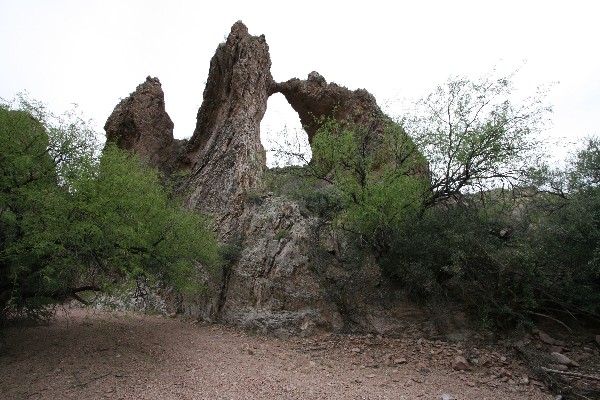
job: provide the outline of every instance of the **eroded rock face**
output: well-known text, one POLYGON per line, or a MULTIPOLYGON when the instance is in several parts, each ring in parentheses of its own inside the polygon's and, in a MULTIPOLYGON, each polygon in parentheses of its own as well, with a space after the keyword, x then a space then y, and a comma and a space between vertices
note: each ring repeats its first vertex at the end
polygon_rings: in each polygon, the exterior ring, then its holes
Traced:
POLYGON ((336 306, 329 301, 325 289, 321 286, 311 270, 314 266, 312 256, 315 246, 319 246, 312 233, 317 229, 318 221, 314 218, 307 217, 301 214, 298 204, 280 197, 266 196, 254 202, 246 217, 248 222, 244 235, 239 262, 232 266, 227 286, 227 294, 222 300, 219 312, 221 319, 226 322, 265 333, 273 333, 283 337, 293 334, 305 335, 324 330, 339 330, 343 325, 336 306))
POLYGON ((266 167, 265 154, 260 138, 260 123, 266 111, 268 95, 272 81, 269 49, 264 36, 251 36, 244 24, 238 21, 232 28, 226 42, 219 45, 211 61, 203 102, 198 112, 196 128, 186 150, 191 161, 191 178, 188 185, 193 191, 187 202, 188 207, 211 213, 215 216, 223 237, 229 237, 239 230, 247 192, 262 190, 262 176, 266 167))
POLYGON ((183 152, 185 141, 175 140, 173 136, 174 125, 165 109, 164 94, 159 79, 148 76, 145 82, 139 85, 136 90, 118 104, 104 126, 107 136, 107 141, 116 143, 120 148, 134 151, 148 160, 150 166, 157 168, 168 174, 181 168, 185 158, 183 152))

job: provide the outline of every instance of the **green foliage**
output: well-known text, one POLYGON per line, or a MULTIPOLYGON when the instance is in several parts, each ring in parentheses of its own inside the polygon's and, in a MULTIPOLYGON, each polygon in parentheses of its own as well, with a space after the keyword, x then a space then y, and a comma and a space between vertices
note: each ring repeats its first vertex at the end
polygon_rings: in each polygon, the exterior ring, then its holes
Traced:
POLYGON ((331 187, 328 192, 334 196, 327 201, 343 212, 339 213, 337 220, 344 229, 357 233, 372 244, 377 245, 379 241, 379 233, 402 218, 408 213, 417 212, 427 189, 426 163, 411 139, 400 125, 389 121, 384 121, 386 128, 382 133, 376 134, 343 121, 325 119, 320 122, 320 128, 316 133, 313 140, 313 157, 310 166, 313 175, 328 183, 331 187))
MULTIPOLYGON (((559 290, 568 292, 569 298, 569 305, 579 310, 595 314, 600 320, 600 188, 597 181, 598 167, 600 163, 600 138, 593 137, 587 139, 583 148, 578 151, 562 175, 568 191, 557 201, 555 209, 544 218, 537 221, 537 226, 533 233, 533 238, 539 245, 539 262, 554 273, 547 278, 549 291, 555 304, 560 304, 564 302, 559 290)), ((551 175, 551 179, 556 177, 556 173, 551 175)))
POLYGON ((485 76, 477 81, 461 78, 450 79, 445 85, 438 86, 434 92, 416 104, 415 116, 406 119, 406 127, 429 162, 431 177, 431 195, 424 204, 428 207, 467 191, 486 190, 503 185, 510 186, 522 184, 527 178, 527 174, 543 155, 543 147, 537 138, 545 123, 551 108, 543 103, 546 91, 540 90, 532 96, 517 102, 513 101, 511 76, 495 79, 485 76))
POLYGON ((521 218, 515 218, 513 212, 518 203, 509 203, 503 198, 486 198, 485 203, 477 196, 468 196, 449 206, 432 208, 419 218, 408 219, 385 234, 389 241, 389 249, 380 256, 381 267, 404 288, 406 293, 414 299, 427 302, 450 297, 469 305, 482 321, 492 321, 507 326, 525 321, 527 312, 536 308, 540 299, 534 291, 539 271, 531 244, 527 239, 527 225, 521 218))
POLYGON ((388 127, 382 135, 358 128, 347 122, 323 119, 313 141, 313 159, 302 171, 320 181, 305 197, 307 208, 319 211, 321 206, 335 210, 333 221, 338 228, 354 234, 373 251, 384 272, 400 286, 409 297, 430 303, 438 303, 447 298, 457 299, 469 305, 483 323, 506 327, 527 322, 533 313, 551 313, 555 309, 600 316, 600 265, 598 261, 600 237, 599 141, 590 138, 585 149, 579 152, 568 171, 553 171, 541 164, 542 148, 536 137, 543 127, 550 108, 543 104, 544 91, 516 103, 511 101, 512 85, 509 78, 493 79, 486 77, 477 82, 461 79, 452 80, 419 103, 420 113, 397 124, 386 121, 388 127), (323 188, 333 195, 332 200, 323 196, 323 188))
POLYGON ((575 158, 571 162, 571 166, 568 172, 568 181, 570 190, 577 192, 589 192, 594 195, 600 182, 600 138, 594 137, 590 137, 585 140, 584 147, 577 152, 575 158))
POLYGON ((409 218, 384 234, 389 240, 389 249, 382 253, 379 260, 385 271, 405 288, 406 292, 415 299, 432 301, 437 297, 450 297, 469 304, 482 321, 504 328, 528 322, 533 314, 549 314, 566 321, 572 321, 573 316, 600 319, 600 191, 592 178, 600 159, 597 151, 598 139, 588 139, 585 149, 578 151, 567 170, 551 172, 548 177, 555 187, 559 182, 562 188, 558 192, 548 193, 546 187, 539 190, 531 188, 507 192, 500 190, 489 191, 478 195, 465 195, 454 203, 431 208, 420 218, 409 218))
POLYGON ((65 119, 55 119, 38 104, 23 101, 18 111, 5 104, 0 107, 0 142, 3 148, 0 159, 0 320, 22 312, 34 312, 46 304, 69 297, 84 289, 107 290, 118 280, 150 279, 183 291, 197 291, 200 283, 196 267, 197 262, 215 266, 218 261, 216 239, 206 218, 182 209, 178 200, 162 185, 156 171, 146 168, 142 160, 111 145, 105 147, 100 158, 93 132, 80 120, 67 115, 65 119))
POLYGON ((235 238, 221 245, 219 249, 220 257, 223 261, 224 265, 226 268, 230 267, 238 261, 241 256, 243 249, 243 240, 240 238, 235 238))
POLYGON ((342 210, 342 194, 334 188, 328 187, 323 187, 325 188, 316 189, 307 193, 304 199, 306 208, 321 218, 328 220, 333 220, 342 210))
POLYGON ((328 183, 324 183, 314 175, 313 171, 307 167, 289 166, 281 168, 274 168, 267 171, 265 175, 265 182, 268 190, 279 196, 285 196, 298 202, 301 207, 301 211, 306 214, 312 214, 330 221, 334 219, 342 208, 342 194, 328 183))

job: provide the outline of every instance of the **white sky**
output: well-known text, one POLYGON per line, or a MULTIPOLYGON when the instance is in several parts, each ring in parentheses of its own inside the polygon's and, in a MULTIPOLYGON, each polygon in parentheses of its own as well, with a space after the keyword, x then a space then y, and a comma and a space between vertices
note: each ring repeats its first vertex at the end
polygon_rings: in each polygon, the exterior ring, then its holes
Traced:
MULTIPOLYGON (((150 75, 160 78, 165 94, 167 111, 175 124, 175 136, 180 138, 192 135, 211 59, 218 44, 223 41, 235 21, 242 20, 254 35, 265 34, 271 52, 273 77, 280 82, 296 76, 304 80, 313 69, 328 79, 351 89, 365 88, 376 96, 378 102, 395 115, 403 115, 402 105, 394 99, 422 97, 452 75, 481 76, 497 67, 502 71, 521 69, 515 85, 523 93, 530 93, 539 85, 558 81, 548 100, 555 108, 550 136, 573 139, 600 132, 595 122, 600 108, 600 22, 600 4, 596 1, 483 1, 323 1, 251 1, 47 0, 0 0, 0 97, 9 100, 18 92, 27 90, 33 98, 47 103, 52 111, 60 113, 76 102, 86 117, 92 118, 99 132, 117 103, 131 92, 150 75)), ((293 129, 299 126, 299 120, 280 94, 271 98, 263 126, 273 135, 286 124, 293 129)))

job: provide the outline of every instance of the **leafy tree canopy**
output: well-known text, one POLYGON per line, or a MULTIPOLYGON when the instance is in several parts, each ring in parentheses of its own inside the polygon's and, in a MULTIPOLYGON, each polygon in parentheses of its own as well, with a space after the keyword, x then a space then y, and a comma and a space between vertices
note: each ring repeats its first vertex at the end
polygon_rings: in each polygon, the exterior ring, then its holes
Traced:
POLYGON ((0 104, 0 257, 0 320, 25 312, 37 316, 46 304, 72 296, 83 290, 109 290, 115 281, 125 279, 151 279, 187 292, 201 287, 196 263, 213 266, 218 264, 217 241, 206 217, 184 210, 177 199, 161 183, 157 171, 148 169, 140 158, 109 144, 100 152, 96 135, 76 113, 69 113, 57 118, 46 111, 41 104, 22 99, 16 107, 8 104, 0 104))

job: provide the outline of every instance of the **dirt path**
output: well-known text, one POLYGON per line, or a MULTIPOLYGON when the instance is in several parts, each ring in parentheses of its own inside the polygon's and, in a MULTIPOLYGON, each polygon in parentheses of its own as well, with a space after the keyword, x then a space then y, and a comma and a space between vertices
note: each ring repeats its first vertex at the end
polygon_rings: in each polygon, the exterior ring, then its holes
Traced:
POLYGON ((75 309, 60 313, 49 326, 10 328, 6 333, 6 350, 0 357, 0 397, 8 399, 225 399, 395 399, 552 399, 552 396, 523 376, 524 372, 515 361, 505 359, 501 354, 474 349, 463 349, 460 344, 380 338, 370 336, 350 337, 339 335, 327 335, 316 338, 281 340, 257 336, 218 325, 201 325, 176 319, 132 314, 93 312, 75 309), (474 352, 487 366, 464 372, 453 371, 450 364, 456 355, 474 352), (510 364, 511 377, 502 377, 496 371, 510 364))

